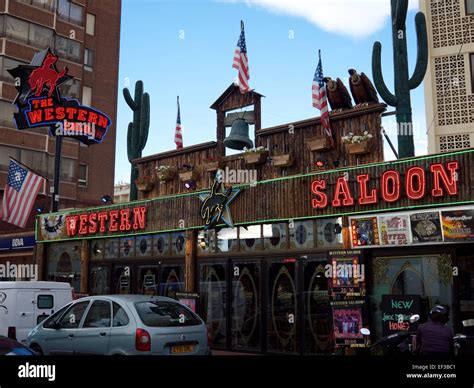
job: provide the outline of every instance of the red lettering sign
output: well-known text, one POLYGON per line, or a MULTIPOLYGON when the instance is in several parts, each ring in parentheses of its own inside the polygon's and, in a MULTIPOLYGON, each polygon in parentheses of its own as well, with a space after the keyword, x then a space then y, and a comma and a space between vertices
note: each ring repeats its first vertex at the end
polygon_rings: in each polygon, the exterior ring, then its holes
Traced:
POLYGON ((136 230, 144 229, 146 225, 146 219, 147 207, 137 207, 132 209, 118 209, 74 215, 66 216, 66 228, 68 236, 85 235, 99 233, 136 230))

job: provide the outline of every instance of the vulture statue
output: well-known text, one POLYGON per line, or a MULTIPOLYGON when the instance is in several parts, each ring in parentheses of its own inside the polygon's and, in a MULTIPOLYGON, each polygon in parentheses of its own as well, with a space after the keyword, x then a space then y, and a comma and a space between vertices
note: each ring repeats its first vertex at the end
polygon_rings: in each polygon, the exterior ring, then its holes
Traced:
POLYGON ((376 90, 368 77, 364 73, 358 74, 355 69, 349 69, 348 71, 350 75, 349 81, 350 87, 351 92, 356 105, 357 106, 367 105, 373 103, 378 103, 379 101, 376 90))
POLYGON ((349 93, 343 82, 338 77, 336 81, 331 79, 330 77, 326 77, 322 79, 326 84, 326 92, 329 104, 333 112, 334 111, 340 111, 352 108, 352 101, 349 93))

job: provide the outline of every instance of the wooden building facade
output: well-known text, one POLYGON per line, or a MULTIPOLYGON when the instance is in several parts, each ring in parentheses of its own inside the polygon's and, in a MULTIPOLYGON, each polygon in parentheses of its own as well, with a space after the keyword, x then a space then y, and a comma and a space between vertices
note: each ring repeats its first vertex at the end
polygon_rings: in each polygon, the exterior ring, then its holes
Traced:
POLYGON ((452 323, 457 328, 461 320, 474 318, 474 297, 468 285, 474 278, 474 269, 470 261, 474 231, 474 168, 474 150, 384 162, 381 117, 386 105, 373 104, 330 114, 333 142, 324 137, 319 117, 269 128, 261 128, 261 95, 254 92, 241 95, 237 87, 231 85, 212 106, 217 112, 217 135, 215 141, 136 159, 142 181, 139 201, 45 215, 38 217, 36 257, 44 278, 52 280, 69 279, 78 292, 90 294, 137 293, 176 296, 176 292, 196 293, 198 297, 197 311, 207 322, 214 347, 237 351, 301 354, 331 354, 363 345, 359 329, 368 325, 377 338, 403 326, 409 313, 425 314, 436 302, 451 306, 452 323), (234 227, 220 223, 207 229, 201 213, 202 197, 209 194, 218 171, 224 186, 240 190, 228 208, 234 227), (225 156, 224 138, 234 110, 253 105, 249 116, 254 126, 254 141, 258 151, 225 156), (371 134, 367 142, 347 145, 341 139, 350 133, 360 135, 371 134), (394 300, 407 302, 410 307, 397 312, 390 308, 394 300))

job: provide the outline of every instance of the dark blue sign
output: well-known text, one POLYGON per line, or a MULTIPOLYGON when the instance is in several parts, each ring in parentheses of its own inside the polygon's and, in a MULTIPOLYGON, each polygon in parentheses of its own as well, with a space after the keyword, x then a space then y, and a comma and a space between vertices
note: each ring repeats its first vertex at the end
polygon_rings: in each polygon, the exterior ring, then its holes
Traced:
POLYGON ((21 236, 23 237, 1 238, 0 241, 0 251, 20 250, 25 249, 30 249, 34 247, 36 242, 35 236, 21 236))

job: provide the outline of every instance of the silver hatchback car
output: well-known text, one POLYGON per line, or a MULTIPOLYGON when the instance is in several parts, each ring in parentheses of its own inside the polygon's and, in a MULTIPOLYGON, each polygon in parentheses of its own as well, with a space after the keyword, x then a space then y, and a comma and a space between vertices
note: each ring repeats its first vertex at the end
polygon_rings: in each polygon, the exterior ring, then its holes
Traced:
POLYGON ((170 298, 138 295, 112 295, 110 296, 97 296, 81 298, 65 306, 33 329, 28 335, 26 341, 29 347, 40 354, 49 355, 77 355, 81 354, 100 355, 204 355, 211 354, 208 344, 207 326, 204 321, 187 307, 170 298))

